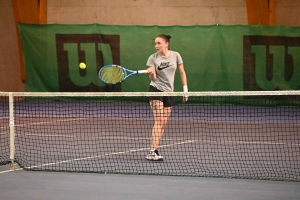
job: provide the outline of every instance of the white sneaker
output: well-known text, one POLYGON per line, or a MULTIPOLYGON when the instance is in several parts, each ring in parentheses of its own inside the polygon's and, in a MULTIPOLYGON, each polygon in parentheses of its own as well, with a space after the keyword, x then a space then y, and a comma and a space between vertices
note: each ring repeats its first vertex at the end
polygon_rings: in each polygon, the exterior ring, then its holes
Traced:
POLYGON ((158 154, 158 150, 153 150, 155 151, 150 151, 148 155, 146 157, 147 160, 152 161, 163 161, 163 157, 158 154))

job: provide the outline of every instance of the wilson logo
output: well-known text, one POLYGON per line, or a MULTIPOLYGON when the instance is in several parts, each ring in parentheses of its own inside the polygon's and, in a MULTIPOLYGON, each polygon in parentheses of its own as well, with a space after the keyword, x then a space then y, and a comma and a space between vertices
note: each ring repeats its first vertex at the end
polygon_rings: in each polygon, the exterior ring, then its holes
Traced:
POLYGON ((111 85, 106 85, 99 79, 98 74, 101 67, 107 64, 120 64, 120 37, 116 35, 88 34, 56 34, 56 49, 57 55, 59 87, 61 92, 78 92, 83 91, 87 92, 106 91, 121 91, 121 84, 111 85), (87 67, 83 70, 78 67, 80 62, 86 63, 87 67))
POLYGON ((244 36, 244 70, 243 74, 244 78, 244 90, 247 91, 272 90, 300 90, 300 37, 271 36, 244 36))

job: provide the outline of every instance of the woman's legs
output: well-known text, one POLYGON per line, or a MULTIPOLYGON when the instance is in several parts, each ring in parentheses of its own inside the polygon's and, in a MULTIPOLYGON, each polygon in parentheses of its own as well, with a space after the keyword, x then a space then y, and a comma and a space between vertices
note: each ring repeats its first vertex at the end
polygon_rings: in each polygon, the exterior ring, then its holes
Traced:
POLYGON ((160 141, 164 133, 165 125, 166 127, 167 122, 172 110, 172 107, 164 107, 162 102, 158 100, 151 100, 150 103, 151 108, 153 112, 155 122, 152 130, 152 137, 151 150, 154 150, 158 148, 159 144, 160 141))

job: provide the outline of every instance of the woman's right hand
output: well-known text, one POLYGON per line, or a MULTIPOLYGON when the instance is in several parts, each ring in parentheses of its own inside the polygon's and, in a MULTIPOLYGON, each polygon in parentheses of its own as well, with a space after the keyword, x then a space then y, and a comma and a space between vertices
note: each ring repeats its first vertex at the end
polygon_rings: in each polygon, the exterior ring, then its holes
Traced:
POLYGON ((149 73, 149 79, 150 77, 151 81, 155 82, 156 80, 156 74, 155 67, 150 66, 149 68, 148 66, 147 73, 148 75, 149 73))
POLYGON ((147 74, 151 75, 155 73, 155 70, 154 72, 152 67, 149 67, 147 70, 147 74))

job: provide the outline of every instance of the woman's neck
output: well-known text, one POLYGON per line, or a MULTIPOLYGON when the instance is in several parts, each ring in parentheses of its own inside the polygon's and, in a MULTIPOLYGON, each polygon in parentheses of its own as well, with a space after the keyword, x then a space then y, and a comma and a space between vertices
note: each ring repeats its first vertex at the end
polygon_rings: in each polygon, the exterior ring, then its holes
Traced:
POLYGON ((169 50, 165 50, 165 51, 159 53, 160 55, 160 56, 164 57, 168 57, 170 55, 170 51, 169 50))

